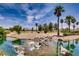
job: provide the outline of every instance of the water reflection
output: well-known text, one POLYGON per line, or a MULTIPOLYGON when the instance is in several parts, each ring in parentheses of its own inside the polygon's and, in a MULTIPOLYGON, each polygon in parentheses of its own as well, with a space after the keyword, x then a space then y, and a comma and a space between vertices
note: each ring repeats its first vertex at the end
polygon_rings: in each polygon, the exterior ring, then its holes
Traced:
POLYGON ((8 41, 9 37, 5 38, 5 37, 0 35, 0 51, 3 52, 4 55, 9 56, 15 56, 16 55, 16 51, 14 47, 13 46, 12 42, 9 40, 8 41))
POLYGON ((0 33, 0 46, 5 40, 6 42, 6 36, 2 33, 0 33))
POLYGON ((79 39, 78 41, 76 38, 75 43, 76 44, 78 44, 79 39))
POLYGON ((15 56, 16 55, 16 51, 12 45, 11 41, 6 41, 0 46, 0 50, 2 50, 6 56, 15 56))
MULTIPOLYGON (((57 50, 56 51, 56 55, 58 56, 61 55, 61 46, 69 51, 71 53, 66 53, 65 56, 70 56, 71 55, 75 56, 79 55, 78 51, 79 53, 79 43, 78 42, 79 40, 71 41, 62 41, 62 39, 59 39, 55 41, 51 40, 53 41, 49 42, 49 45, 57 47, 53 49, 57 50)), ((0 45, 0 50, 3 51, 4 54, 10 56, 16 56, 17 55, 16 52, 15 47, 14 49, 13 44, 11 40, 15 39, 16 38, 7 37, 6 40, 2 41, 2 43, 0 45)), ((22 46, 25 42, 25 40, 20 41, 22 42, 22 46)), ((26 42, 28 42, 27 40, 26 42)), ((25 45, 26 45, 26 44, 25 43, 25 45)))

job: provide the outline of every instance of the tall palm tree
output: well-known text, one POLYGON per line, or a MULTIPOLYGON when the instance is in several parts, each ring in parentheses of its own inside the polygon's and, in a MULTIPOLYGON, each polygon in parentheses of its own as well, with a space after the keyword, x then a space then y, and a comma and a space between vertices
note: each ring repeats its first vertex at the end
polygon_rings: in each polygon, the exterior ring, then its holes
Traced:
POLYGON ((73 16, 72 19, 72 21, 71 21, 73 24, 73 32, 75 29, 75 24, 76 20, 73 16))
POLYGON ((78 29, 79 22, 76 22, 77 27, 78 29))
POLYGON ((66 16, 65 22, 66 22, 69 28, 69 32, 70 30, 70 26, 72 22, 72 16, 66 16))
POLYGON ((37 32, 38 30, 38 23, 35 23, 36 29, 37 32))
POLYGON ((62 18, 60 21, 61 25, 61 29, 63 29, 63 24, 64 20, 62 18))
POLYGON ((55 10, 54 14, 57 16, 58 20, 57 19, 58 25, 58 30, 57 34, 59 37, 59 22, 60 16, 63 14, 61 13, 65 11, 64 10, 63 6, 58 6, 54 8, 56 9, 55 10))

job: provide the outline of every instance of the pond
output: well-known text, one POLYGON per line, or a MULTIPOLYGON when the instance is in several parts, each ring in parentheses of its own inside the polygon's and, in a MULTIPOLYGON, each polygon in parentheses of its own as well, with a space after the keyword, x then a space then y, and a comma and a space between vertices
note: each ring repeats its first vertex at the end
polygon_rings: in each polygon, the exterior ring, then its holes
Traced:
MULTIPOLYGON (((72 56, 79 56, 79 52, 78 54, 79 50, 79 42, 78 44, 79 41, 73 40, 75 41, 70 41, 69 44, 71 46, 70 49, 72 50, 71 54, 72 52, 72 56)), ((65 47, 65 49, 68 45, 68 42, 64 42, 66 43, 63 43, 63 47, 65 47)))
MULTIPOLYGON (((36 46, 38 48, 39 47, 38 44, 35 43, 35 42, 32 41, 29 41, 25 39, 21 39, 21 40, 19 40, 15 38, 12 38, 12 37, 6 37, 6 40, 2 44, 0 44, 0 51, 4 53, 4 55, 6 55, 6 56, 16 56, 16 55, 19 55, 16 53, 17 51, 16 48, 14 48, 14 46, 24 46, 27 47, 28 46, 28 48, 25 49, 28 49, 28 51, 34 50, 35 48, 34 48, 36 46), (32 46, 28 44, 32 44, 32 46), (15 45, 13 46, 13 45, 15 45)), ((18 48, 18 47, 17 47, 18 48)), ((20 47, 19 47, 20 48, 20 47)), ((22 48, 21 48, 22 49, 22 48)))
MULTIPOLYGON (((73 41, 69 41, 69 44, 68 41, 64 42, 63 40, 62 43, 63 48, 67 49, 71 54, 71 56, 79 56, 79 52, 78 54, 79 50, 79 40, 75 40, 73 41), (68 47, 69 45, 69 49, 68 47)), ((57 41, 54 41, 54 40, 48 43, 52 46, 58 47, 57 46, 57 41)), ((55 52, 57 49, 56 47, 55 52)), ((59 45, 58 45, 59 47, 61 46, 59 45)), ((59 50, 59 49, 58 48, 58 50, 59 50)), ((60 51, 59 52, 60 54, 60 51)))
MULTIPOLYGON (((0 51, 3 51, 4 55, 9 56, 16 56, 17 55, 16 50, 13 46, 12 40, 14 39, 15 41, 15 38, 7 37, 6 40, 7 41, 5 41, 1 44, 0 45, 0 51)), ((66 42, 62 41, 62 44, 64 45, 62 45, 65 49, 69 49, 70 53, 71 51, 72 56, 79 56, 79 52, 78 54, 79 50, 79 40, 73 40, 75 41, 71 41, 67 42, 69 41, 66 42), (70 48, 68 48, 68 47, 69 47, 70 48)), ((53 40, 49 42, 50 47, 51 46, 52 46, 56 47, 54 48, 56 52, 57 48, 57 40, 53 40)), ((25 40, 22 40, 21 43, 22 44, 26 43, 25 40)), ((60 46, 59 44, 58 46, 60 46)), ((53 53, 52 51, 51 53, 53 53)), ((28 41, 27 40, 27 42, 28 42, 28 41)), ((53 55, 52 54, 52 56, 53 56, 53 55)))
POLYGON ((16 56, 17 55, 16 52, 15 48, 12 46, 12 42, 10 41, 7 41, 3 42, 0 46, 0 51, 1 51, 5 54, 3 55, 10 56, 16 56))

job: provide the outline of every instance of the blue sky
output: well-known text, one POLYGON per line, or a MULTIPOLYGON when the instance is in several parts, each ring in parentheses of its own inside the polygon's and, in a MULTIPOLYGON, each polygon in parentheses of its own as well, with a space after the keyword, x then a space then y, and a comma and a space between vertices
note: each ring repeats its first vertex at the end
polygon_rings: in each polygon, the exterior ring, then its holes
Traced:
MULTIPOLYGON (((16 3, 18 4, 12 3, 13 4, 8 3, 10 4, 0 4, 0 26, 5 27, 3 28, 8 28, 14 26, 14 25, 18 25, 18 24, 25 28, 32 28, 30 27, 35 26, 35 23, 42 24, 51 22, 55 23, 57 21, 57 17, 53 14, 54 12, 54 8, 59 5, 62 5, 64 7, 65 11, 66 12, 62 13, 61 19, 63 19, 67 16, 70 15, 74 16, 77 20, 78 22, 79 20, 79 4, 55 4, 57 3, 53 4, 55 3, 48 3, 50 4, 46 3, 42 4, 44 3, 35 4, 37 3, 30 4, 32 3, 26 4, 22 4, 18 3, 20 4, 16 3)), ((64 27, 66 27, 66 24, 64 24, 64 27)))

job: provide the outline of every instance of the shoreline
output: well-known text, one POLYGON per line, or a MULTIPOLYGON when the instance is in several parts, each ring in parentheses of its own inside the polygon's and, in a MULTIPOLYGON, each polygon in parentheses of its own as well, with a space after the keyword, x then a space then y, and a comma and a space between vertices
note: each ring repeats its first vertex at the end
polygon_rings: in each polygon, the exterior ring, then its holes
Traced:
POLYGON ((56 34, 58 34, 56 32, 52 33, 45 33, 47 34, 43 33, 39 33, 33 32, 34 33, 30 32, 27 32, 19 34, 16 33, 16 32, 12 32, 8 34, 7 33, 7 37, 11 37, 20 39, 31 40, 37 39, 37 40, 41 38, 45 38, 48 37, 54 39, 62 39, 63 41, 74 40, 79 38, 79 35, 73 35, 67 36, 63 36, 62 37, 62 33, 60 33, 61 36, 58 37, 56 34))

